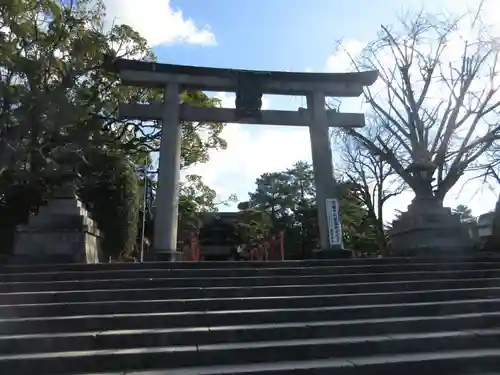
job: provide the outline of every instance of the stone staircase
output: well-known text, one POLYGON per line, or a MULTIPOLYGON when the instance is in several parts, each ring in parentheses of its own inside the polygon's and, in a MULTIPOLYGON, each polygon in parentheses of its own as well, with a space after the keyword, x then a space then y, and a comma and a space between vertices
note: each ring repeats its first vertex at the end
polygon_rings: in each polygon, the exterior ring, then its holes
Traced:
POLYGON ((172 374, 177 375, 261 374, 265 375, 304 374, 327 375, 500 374, 500 258, 480 257, 473 259, 438 261, 427 259, 356 259, 263 263, 170 263, 19 266, 0 267, 0 374, 17 375, 79 374, 148 375, 172 374))

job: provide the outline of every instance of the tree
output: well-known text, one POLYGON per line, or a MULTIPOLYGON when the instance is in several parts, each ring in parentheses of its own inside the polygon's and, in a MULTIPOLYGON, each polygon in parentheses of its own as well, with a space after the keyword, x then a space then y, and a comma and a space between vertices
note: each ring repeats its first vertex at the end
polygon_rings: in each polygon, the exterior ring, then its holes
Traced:
MULTIPOLYGON (((239 209, 248 215, 253 215, 254 227, 259 228, 269 228, 268 232, 273 233, 284 230, 285 236, 285 249, 289 256, 310 257, 312 250, 317 248, 319 243, 319 233, 313 172, 310 164, 303 162, 298 162, 293 167, 281 172, 265 173, 256 180, 257 186, 255 192, 249 193, 250 201, 240 203, 239 209), (256 212, 261 212, 260 216, 256 212)), ((367 251, 377 251, 377 244, 374 228, 368 219, 368 213, 365 207, 356 196, 349 184, 340 183, 340 208, 343 225, 345 246, 350 248, 363 249, 367 251)))
POLYGON ((275 172, 271 173, 263 173, 256 181, 257 186, 255 192, 249 194, 250 199, 249 200, 250 207, 267 212, 269 214, 274 227, 276 227, 283 224, 289 216, 291 212, 290 211, 293 205, 291 192, 292 193, 293 188, 290 184, 291 179, 289 175, 279 172, 275 172))
POLYGON ((292 252, 305 254, 305 248, 316 248, 318 239, 318 228, 315 208, 315 192, 313 172, 310 164, 303 162, 298 162, 293 167, 281 172, 265 173, 255 180, 257 186, 255 192, 249 194, 249 208, 264 212, 270 220, 273 234, 284 229, 287 248, 298 248, 292 252))
POLYGON ((286 232, 288 242, 291 240, 300 243, 300 252, 305 258, 309 249, 313 249, 319 247, 319 228, 317 219, 316 202, 315 200, 316 194, 313 169, 311 164, 301 161, 299 161, 290 168, 285 171, 286 175, 290 176, 291 195, 291 199, 293 214, 293 227, 286 232))
MULTIPOLYGON (((102 0, 76 0, 61 2, 57 0, 29 1, 17 0, 0 5, 0 28, 2 35, 0 64, 1 72, 0 89, 2 93, 0 107, 0 175, 8 169, 29 167, 30 175, 34 175, 34 164, 40 168, 55 161, 51 154, 64 145, 74 153, 92 144, 109 148, 118 147, 138 162, 150 153, 158 151, 161 128, 159 122, 123 122, 117 120, 117 110, 119 102, 146 102, 162 98, 161 90, 142 89, 120 86, 117 75, 104 69, 105 56, 153 61, 155 57, 146 40, 127 25, 116 24, 109 30, 104 29, 103 22, 105 10, 102 0)), ((183 122, 182 165, 186 166, 207 160, 209 149, 227 146, 220 136, 223 124, 183 122)), ((182 100, 197 106, 215 106, 220 104, 218 100, 210 97, 201 92, 191 91, 182 94, 182 100)))
POLYGON ((200 227, 201 224, 199 214, 201 212, 213 212, 217 210, 215 201, 217 192, 204 184, 200 176, 196 175, 188 175, 185 182, 181 183, 180 189, 179 206, 179 238, 186 238, 191 233, 200 227))
POLYGON ((453 20, 446 17, 430 15, 423 12, 409 15, 401 20, 398 28, 383 26, 378 39, 368 45, 355 63, 358 69, 378 69, 384 88, 380 90, 370 88, 365 93, 365 99, 372 109, 377 119, 371 126, 380 126, 391 135, 398 145, 396 151, 381 138, 378 144, 364 135, 362 131, 351 129, 346 132, 357 139, 366 149, 389 164, 393 169, 415 193, 416 198, 431 198, 441 205, 446 194, 467 170, 481 163, 481 157, 494 141, 500 138, 500 123, 497 112, 500 107, 498 59, 499 49, 498 39, 491 37, 481 19, 482 3, 478 11, 453 20), (469 26, 471 32, 467 35, 461 32, 463 26, 469 26))
MULTIPOLYGON (((335 140, 339 151, 338 155, 340 162, 339 174, 344 182, 349 184, 354 197, 367 209, 367 219, 374 228, 379 249, 383 254, 387 254, 387 239, 383 211, 384 204, 390 199, 400 194, 404 188, 390 164, 370 151, 365 149, 358 139, 346 135, 342 131, 335 133, 335 140)), ((373 127, 364 133, 364 136, 371 140, 375 145, 381 145, 379 140, 383 140, 385 144, 391 144, 387 134, 380 128, 373 127)))
POLYGON ((458 204, 453 211, 454 213, 458 215, 462 221, 462 222, 466 222, 475 221, 476 218, 473 216, 472 211, 468 206, 462 204, 458 204))
POLYGON ((477 172, 475 176, 470 179, 470 181, 475 180, 481 179, 483 183, 491 189, 494 190, 500 185, 500 143, 497 139, 492 145, 486 152, 486 158, 487 164, 485 168, 481 167, 477 172))
POLYGON ((17 207, 16 220, 11 219, 10 234, 18 223, 26 221, 28 216, 35 213, 59 181, 59 171, 68 169, 86 171, 83 185, 75 180, 86 203, 94 203, 93 211, 102 230, 107 234, 104 249, 111 256, 133 251, 137 224, 137 195, 135 172, 128 170, 132 162, 123 151, 122 139, 116 128, 105 131, 112 114, 106 110, 119 102, 108 94, 112 89, 113 77, 101 69, 103 55, 111 51, 126 56, 136 55, 140 58, 153 58, 145 40, 128 26, 118 25, 105 32, 103 28, 104 7, 100 1, 83 0, 63 2, 54 0, 32 1, 10 1, 0 6, 0 110, 0 193, 4 198, 4 205, 17 207), (12 194, 12 190, 31 191, 23 205, 19 205, 20 194, 12 194), (101 154, 98 162, 91 160, 101 154), (109 166, 109 170, 102 170, 103 166, 109 166), (99 211, 106 206, 106 212, 99 211))
POLYGON ((196 212, 212 212, 217 210, 216 205, 216 191, 212 189, 203 183, 201 176, 197 175, 187 175, 185 182, 181 183, 180 194, 182 197, 196 204, 196 212))
POLYGON ((386 248, 381 247, 378 228, 372 219, 369 212, 364 204, 357 195, 357 191, 351 188, 351 184, 342 183, 340 187, 341 194, 340 199, 340 212, 342 223, 344 245, 348 248, 363 253, 375 253, 379 252, 383 255, 387 255, 386 248))
POLYGON ((240 234, 242 242, 245 244, 252 245, 261 243, 268 237, 272 230, 272 227, 270 217, 266 212, 240 204, 238 208, 239 208, 237 224, 237 230, 240 234))
POLYGON ((295 201, 293 202, 297 205, 304 204, 304 202, 310 202, 315 196, 316 191, 315 187, 314 178, 314 173, 312 167, 312 165, 306 162, 300 161, 295 163, 292 168, 286 170, 286 174, 290 176, 290 183, 293 189, 294 197, 295 201))
MULTIPOLYGON (((103 24, 105 9, 102 0, 14 0, 0 4, 0 203, 10 209, 2 211, 12 215, 11 208, 16 206, 19 211, 15 216, 18 220, 11 228, 35 212, 50 190, 50 176, 64 163, 76 169, 92 165, 86 156, 94 150, 100 149, 123 158, 123 162, 139 165, 151 163, 152 153, 158 151, 161 128, 159 122, 121 121, 117 120, 117 110, 119 102, 147 102, 162 98, 162 91, 121 86, 116 74, 105 69, 104 56, 154 61, 155 57, 146 40, 128 25, 116 24, 106 30, 103 24), (30 198, 21 204, 13 202, 21 197, 30 198)), ((226 142, 219 137, 224 124, 216 124, 183 122, 182 157, 183 167, 207 160, 209 148, 225 148, 226 142)), ((182 100, 197 106, 218 106, 220 102, 200 92, 190 91, 182 93, 182 100)), ((191 191, 183 198, 207 205, 214 194, 199 181, 196 186, 200 191, 194 196, 191 191)), ((98 182, 97 175, 94 181, 85 181, 91 185, 98 182)))
POLYGON ((77 150, 91 139, 98 139, 101 123, 92 119, 89 112, 85 117, 83 112, 88 111, 84 101, 86 79, 99 68, 99 49, 104 47, 103 35, 97 32, 101 25, 99 14, 102 10, 99 3, 95 8, 87 9, 88 2, 80 1, 74 4, 70 2, 65 5, 57 1, 47 0, 43 1, 15 1, 3 4, 0 11, 0 29, 4 30, 2 39, 1 78, 2 96, 0 163, 0 175, 9 168, 28 170, 30 178, 39 178, 38 173, 48 164, 53 162, 53 152, 77 150), (82 135, 82 129, 78 124, 85 125, 85 131, 82 135))
POLYGON ((139 200, 139 193, 138 182, 135 167, 131 161, 124 154, 107 152, 100 150, 96 150, 87 156, 90 163, 80 166, 83 179, 79 191, 81 199, 91 210, 99 228, 105 234, 101 245, 105 259, 111 257, 115 260, 121 256, 129 256, 136 255, 136 245, 138 222, 139 200))

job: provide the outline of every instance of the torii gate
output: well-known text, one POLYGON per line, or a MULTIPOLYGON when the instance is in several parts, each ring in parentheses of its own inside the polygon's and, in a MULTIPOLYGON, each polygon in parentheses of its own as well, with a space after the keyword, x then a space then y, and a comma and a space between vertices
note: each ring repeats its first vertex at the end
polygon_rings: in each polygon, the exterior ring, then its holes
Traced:
POLYGON ((178 206, 181 148, 181 132, 180 121, 190 121, 305 126, 309 127, 316 192, 321 249, 317 252, 317 257, 338 257, 343 249, 341 227, 338 209, 337 186, 334 176, 329 133, 329 127, 363 127, 365 123, 364 113, 341 113, 326 109, 325 97, 360 97, 365 86, 371 86, 379 76, 377 71, 350 73, 305 73, 239 70, 173 65, 123 59, 111 61, 109 68, 118 73, 123 85, 164 89, 164 101, 146 104, 128 103, 120 104, 119 117, 124 118, 146 120, 161 120, 163 124, 161 139, 153 248, 175 261, 177 242, 178 206), (222 108, 199 108, 180 103, 179 94, 186 89, 236 93, 236 109, 222 108), (297 111, 261 110, 262 94, 273 94, 307 96, 307 109, 301 108, 297 111))

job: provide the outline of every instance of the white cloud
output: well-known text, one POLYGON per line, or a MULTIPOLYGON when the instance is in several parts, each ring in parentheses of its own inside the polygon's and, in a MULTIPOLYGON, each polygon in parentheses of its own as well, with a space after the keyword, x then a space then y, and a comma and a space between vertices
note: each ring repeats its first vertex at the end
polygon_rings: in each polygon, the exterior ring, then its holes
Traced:
POLYGON ((197 25, 193 19, 186 17, 180 9, 173 9, 169 0, 105 0, 107 14, 106 19, 106 23, 120 23, 128 24, 141 34, 148 42, 152 46, 179 44, 216 45, 216 40, 215 36, 208 25, 201 26, 197 25))
POLYGON ((348 40, 342 43, 342 48, 340 48, 327 58, 326 67, 327 71, 332 72, 348 72, 353 70, 352 58, 354 61, 358 58, 363 49, 366 45, 366 43, 361 41, 355 40, 348 40))

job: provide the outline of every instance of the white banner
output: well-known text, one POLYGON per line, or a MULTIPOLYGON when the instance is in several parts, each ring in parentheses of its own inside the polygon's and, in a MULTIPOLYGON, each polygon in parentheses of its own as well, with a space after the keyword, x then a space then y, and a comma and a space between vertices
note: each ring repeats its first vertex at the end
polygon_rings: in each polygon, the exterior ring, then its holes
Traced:
POLYGON ((337 199, 326 199, 326 212, 328 229, 328 233, 330 246, 338 246, 342 247, 342 230, 340 218, 339 213, 339 205, 337 199))

